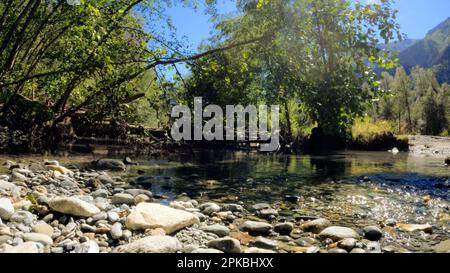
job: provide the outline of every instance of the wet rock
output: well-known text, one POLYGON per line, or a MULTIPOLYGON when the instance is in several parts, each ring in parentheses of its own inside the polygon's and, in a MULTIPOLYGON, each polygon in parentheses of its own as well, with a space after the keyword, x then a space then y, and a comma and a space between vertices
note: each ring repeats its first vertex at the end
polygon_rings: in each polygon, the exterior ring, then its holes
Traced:
POLYGON ((290 234, 292 231, 294 226, 293 223, 285 222, 287 223, 280 223, 274 226, 274 231, 280 234, 281 235, 290 235, 290 234))
POLYGON ((259 248, 268 249, 276 249, 278 246, 278 242, 270 239, 268 239, 260 236, 256 238, 256 239, 252 244, 252 246, 259 248))
POLYGON ((363 249, 361 248, 360 248, 355 248, 351 250, 350 253, 355 254, 362 254, 367 252, 363 249))
POLYGON ((25 242, 29 242, 28 241, 40 243, 44 245, 51 245, 53 244, 53 240, 47 235, 39 233, 27 233, 23 235, 23 238, 25 242))
POLYGON ((320 248, 316 246, 310 246, 312 247, 308 247, 305 252, 306 253, 311 254, 318 253, 320 252, 320 248))
POLYGON ((132 161, 130 157, 125 157, 123 161, 124 164, 129 165, 138 165, 137 163, 132 161))
POLYGON ((363 228, 363 233, 365 238, 371 241, 377 241, 381 239, 383 235, 383 233, 381 229, 379 227, 375 226, 368 226, 363 228))
POLYGON ((176 238, 168 236, 148 236, 125 245, 120 246, 112 252, 125 253, 175 253, 181 249, 181 244, 176 238))
POLYGON ((221 238, 213 240, 209 242, 208 242, 207 246, 210 247, 217 249, 226 253, 241 253, 240 242, 237 240, 233 238, 229 237, 224 237, 226 238, 221 238))
POLYGON ((337 246, 340 248, 344 249, 348 251, 351 251, 355 246, 357 242, 357 240, 353 238, 347 238, 338 242, 337 246))
POLYGON ((427 233, 432 233, 432 226, 428 224, 404 224, 400 223, 396 225, 401 230, 406 232, 410 232, 423 231, 427 233))
POLYGON ((167 234, 169 234, 186 227, 199 223, 198 217, 191 213, 184 211, 175 209, 158 204, 150 203, 140 203, 131 212, 126 221, 126 227, 133 230, 158 228, 159 227, 165 230, 167 234))
POLYGON ((240 227, 240 230, 248 232, 249 234, 253 236, 258 235, 265 235, 269 233, 272 229, 272 225, 269 224, 264 222, 249 221, 245 221, 240 227))
POLYGON ((216 224, 215 225, 205 226, 207 227, 202 227, 201 230, 208 233, 212 233, 218 235, 216 236, 222 237, 229 236, 230 232, 230 230, 226 227, 222 225, 216 224))
POLYGON ((220 206, 215 203, 209 202, 207 203, 205 203, 198 207, 204 214, 208 215, 212 215, 212 214, 220 211, 221 210, 220 206))
POLYGON ((397 221, 395 219, 391 218, 389 220, 388 218, 385 222, 385 225, 388 226, 393 227, 397 225, 397 221))
POLYGON ((299 196, 287 195, 284 198, 284 200, 288 202, 295 203, 299 202, 301 198, 299 196))
POLYGON ((96 166, 101 169, 104 169, 114 171, 125 171, 126 169, 126 165, 122 162, 118 160, 112 159, 101 159, 96 162, 96 166))
POLYGON ((350 228, 337 226, 332 226, 327 228, 320 232, 318 236, 320 240, 330 239, 334 241, 337 241, 349 238, 359 239, 359 234, 354 230, 350 228))
POLYGON ((313 220, 308 222, 301 225, 301 229, 306 232, 319 233, 323 230, 330 226, 331 226, 331 222, 329 220, 322 218, 318 218, 320 219, 313 220))
POLYGON ((327 252, 329 253, 336 254, 341 254, 348 253, 345 249, 335 248, 331 249, 327 252))
POLYGON ((435 252, 442 253, 449 253, 450 251, 450 239, 445 241, 444 241, 432 247, 434 248, 432 248, 435 252))
POLYGON ((38 245, 34 242, 24 242, 26 243, 22 243, 13 247, 9 247, 5 249, 4 253, 39 253, 40 251, 38 245))
POLYGON ((112 197, 111 202, 113 204, 126 204, 131 205, 135 203, 133 195, 125 193, 120 193, 116 194, 112 197))
POLYGON ((53 227, 46 223, 47 222, 42 221, 38 221, 33 227, 33 231, 37 233, 44 234, 50 237, 52 236, 54 231, 53 227))
POLYGON ((12 215, 14 214, 15 210, 11 201, 7 198, 0 198, 0 219, 5 220, 9 220, 12 215))
POLYGON ((74 197, 58 197, 60 198, 55 198, 49 201, 48 206, 54 211, 66 214, 83 217, 90 217, 96 214, 100 213, 100 210, 95 206, 91 204, 74 197))

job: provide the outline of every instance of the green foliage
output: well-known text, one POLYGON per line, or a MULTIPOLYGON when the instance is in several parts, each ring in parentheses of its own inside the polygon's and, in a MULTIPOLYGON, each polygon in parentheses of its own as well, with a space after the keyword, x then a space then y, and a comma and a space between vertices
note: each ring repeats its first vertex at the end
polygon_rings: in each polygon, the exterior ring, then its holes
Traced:
POLYGON ((282 108, 283 126, 288 137, 293 137, 298 132, 299 124, 307 121, 306 127, 316 123, 327 135, 345 136, 355 116, 362 113, 367 103, 378 95, 374 92, 379 84, 374 67, 392 68, 395 64, 393 54, 379 49, 379 37, 386 43, 400 36, 390 1, 384 0, 378 5, 363 5, 358 2, 331 0, 296 0, 290 1, 275 0, 271 1, 237 1, 242 13, 238 16, 222 20, 217 23, 217 37, 211 41, 215 47, 224 44, 231 44, 261 36, 260 42, 247 45, 197 61, 193 66, 193 75, 188 80, 187 97, 202 95, 211 103, 222 105, 227 102, 232 103, 263 102, 267 104, 279 104, 282 108), (367 87, 364 91, 363 84, 367 87))

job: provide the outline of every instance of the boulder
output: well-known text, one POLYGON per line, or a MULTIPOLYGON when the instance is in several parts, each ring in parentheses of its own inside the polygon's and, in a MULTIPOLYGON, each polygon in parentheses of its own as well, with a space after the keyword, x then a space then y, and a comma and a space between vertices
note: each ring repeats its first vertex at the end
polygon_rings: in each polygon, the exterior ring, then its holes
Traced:
POLYGON ((189 226, 200 223, 198 217, 191 213, 184 211, 175 209, 162 205, 154 203, 139 203, 131 212, 126 221, 126 227, 133 230, 141 230, 158 228, 162 228, 168 234, 169 234, 189 226))
POLYGON ((54 211, 75 216, 84 217, 91 217, 101 212, 96 206, 86 202, 74 197, 56 197, 58 198, 51 199, 48 204, 50 208, 54 211))
POLYGON ((181 249, 181 244, 176 238, 168 236, 149 236, 144 238, 140 239, 128 244, 117 247, 113 252, 122 253, 175 253, 181 249))
POLYGON ((101 159, 96 162, 96 166, 101 169, 109 170, 114 171, 124 171, 126 170, 126 166, 122 161, 113 159, 101 159))

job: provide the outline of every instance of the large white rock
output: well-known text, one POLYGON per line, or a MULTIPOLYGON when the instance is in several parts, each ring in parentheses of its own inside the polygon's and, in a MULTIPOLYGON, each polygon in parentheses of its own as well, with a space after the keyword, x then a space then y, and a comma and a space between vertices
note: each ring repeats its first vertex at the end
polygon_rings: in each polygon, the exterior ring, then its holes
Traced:
POLYGON ((34 242, 27 242, 23 243, 13 247, 9 247, 5 249, 4 253, 39 253, 40 251, 36 243, 34 242))
POLYGON ((14 212, 15 211, 11 201, 7 198, 0 198, 0 218, 4 220, 9 220, 12 215, 14 212))
POLYGON ((344 240, 342 239, 350 238, 359 239, 360 237, 358 233, 354 230, 350 228, 337 226, 332 226, 327 228, 326 228, 322 231, 318 235, 320 239, 324 239, 329 238, 335 241, 344 240))
POLYGON ((83 217, 90 217, 101 212, 96 206, 86 202, 74 197, 58 197, 50 200, 48 204, 51 209, 58 212, 71 215, 83 217))
POLYGON ((0 189, 8 191, 12 191, 18 187, 14 184, 6 181, 0 180, 0 189))
POLYGON ((44 245, 52 245, 53 243, 53 242, 52 238, 47 235, 39 233, 27 233, 23 235, 23 238, 25 242, 31 241, 40 243, 44 245))
POLYGON ((197 216, 188 212, 153 203, 139 203, 126 219, 126 227, 133 230, 145 229, 162 228, 168 235, 183 228, 199 223, 199 220, 197 216))
POLYGON ((150 236, 140 239, 128 244, 120 246, 114 250, 114 252, 125 253, 175 253, 181 249, 181 244, 176 238, 168 236, 150 236))

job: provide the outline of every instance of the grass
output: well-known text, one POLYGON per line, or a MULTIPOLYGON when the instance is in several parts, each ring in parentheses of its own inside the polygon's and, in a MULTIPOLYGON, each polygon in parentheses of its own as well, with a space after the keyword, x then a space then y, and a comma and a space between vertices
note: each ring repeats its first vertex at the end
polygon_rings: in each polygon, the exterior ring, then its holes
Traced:
POLYGON ((384 120, 378 121, 373 121, 371 118, 367 117, 362 119, 357 119, 352 127, 352 140, 363 143, 370 143, 382 136, 393 135, 394 129, 394 125, 389 121, 384 120))

